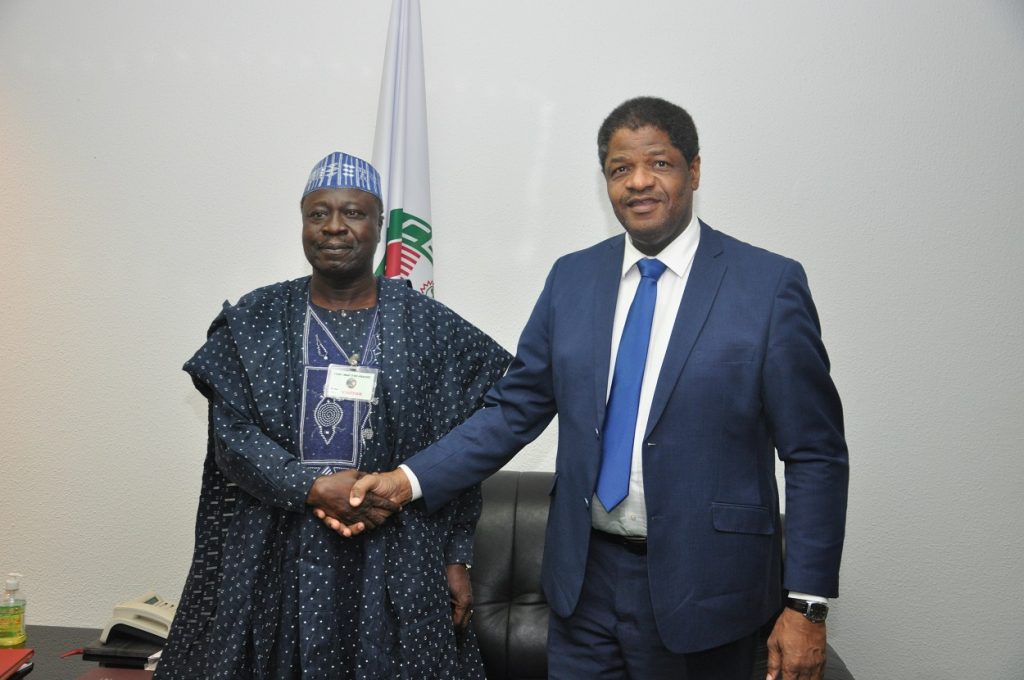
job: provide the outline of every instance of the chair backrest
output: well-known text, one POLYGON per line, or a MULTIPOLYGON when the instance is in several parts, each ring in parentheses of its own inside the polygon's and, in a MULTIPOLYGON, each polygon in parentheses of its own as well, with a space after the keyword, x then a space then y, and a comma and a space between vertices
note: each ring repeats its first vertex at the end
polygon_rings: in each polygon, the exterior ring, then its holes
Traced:
POLYGON ((549 607, 541 590, 540 575, 552 473, 501 471, 482 483, 483 511, 476 528, 474 565, 471 571, 474 595, 474 628, 479 641, 488 679, 540 680, 547 677, 546 639, 549 607))

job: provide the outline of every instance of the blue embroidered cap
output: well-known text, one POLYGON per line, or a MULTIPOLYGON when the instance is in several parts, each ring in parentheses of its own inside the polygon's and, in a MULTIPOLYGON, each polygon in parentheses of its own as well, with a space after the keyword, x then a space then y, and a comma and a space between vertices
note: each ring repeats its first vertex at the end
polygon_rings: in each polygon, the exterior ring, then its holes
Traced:
POLYGON ((340 152, 333 152, 320 161, 313 167, 302 196, 317 190, 327 188, 352 188, 361 190, 372 194, 383 202, 382 197, 380 176, 377 170, 369 163, 363 159, 340 152))

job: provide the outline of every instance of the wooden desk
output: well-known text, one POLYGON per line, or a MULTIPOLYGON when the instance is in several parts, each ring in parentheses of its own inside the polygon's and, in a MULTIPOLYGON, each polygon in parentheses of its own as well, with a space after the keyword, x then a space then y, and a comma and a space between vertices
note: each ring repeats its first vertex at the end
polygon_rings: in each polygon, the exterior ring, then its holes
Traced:
POLYGON ((102 631, 98 629, 71 627, 29 625, 26 627, 27 639, 22 647, 34 649, 33 663, 35 667, 25 680, 73 680, 98 665, 93 662, 86 662, 81 659, 81 654, 62 659, 61 654, 80 648, 98 638, 102 631))

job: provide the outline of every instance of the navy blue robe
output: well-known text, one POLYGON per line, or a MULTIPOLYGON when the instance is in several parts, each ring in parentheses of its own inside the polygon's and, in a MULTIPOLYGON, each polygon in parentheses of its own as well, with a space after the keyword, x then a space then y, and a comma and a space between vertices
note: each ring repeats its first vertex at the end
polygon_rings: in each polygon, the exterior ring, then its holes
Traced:
MULTIPOLYGON (((304 499, 317 472, 298 461, 303 330, 309 287, 309 277, 260 288, 225 308, 211 326, 207 342, 184 367, 210 402, 210 433, 197 519, 193 562, 156 678, 161 680, 322 678, 326 680, 393 678, 483 678, 482 666, 472 632, 457 640, 452 623, 445 565, 472 562, 472 532, 481 507, 478 487, 435 514, 427 515, 412 503, 381 527, 349 540, 336 535, 314 518, 304 499)), ((371 438, 359 466, 366 471, 391 470, 409 456, 443 436, 481 406, 484 394, 506 369, 511 357, 496 342, 441 304, 409 289, 404 281, 381 279, 379 285, 380 340, 383 347, 371 438)))

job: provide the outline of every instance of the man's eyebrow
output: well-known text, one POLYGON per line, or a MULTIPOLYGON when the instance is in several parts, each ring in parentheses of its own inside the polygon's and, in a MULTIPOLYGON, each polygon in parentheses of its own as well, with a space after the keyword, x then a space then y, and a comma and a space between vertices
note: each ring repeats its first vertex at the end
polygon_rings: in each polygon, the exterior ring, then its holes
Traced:
MULTIPOLYGON (((643 151, 643 156, 646 157, 667 155, 671 147, 667 145, 661 145, 652 147, 643 151)), ((630 154, 619 154, 612 156, 608 156, 605 164, 610 163, 623 162, 630 159, 630 154)))

